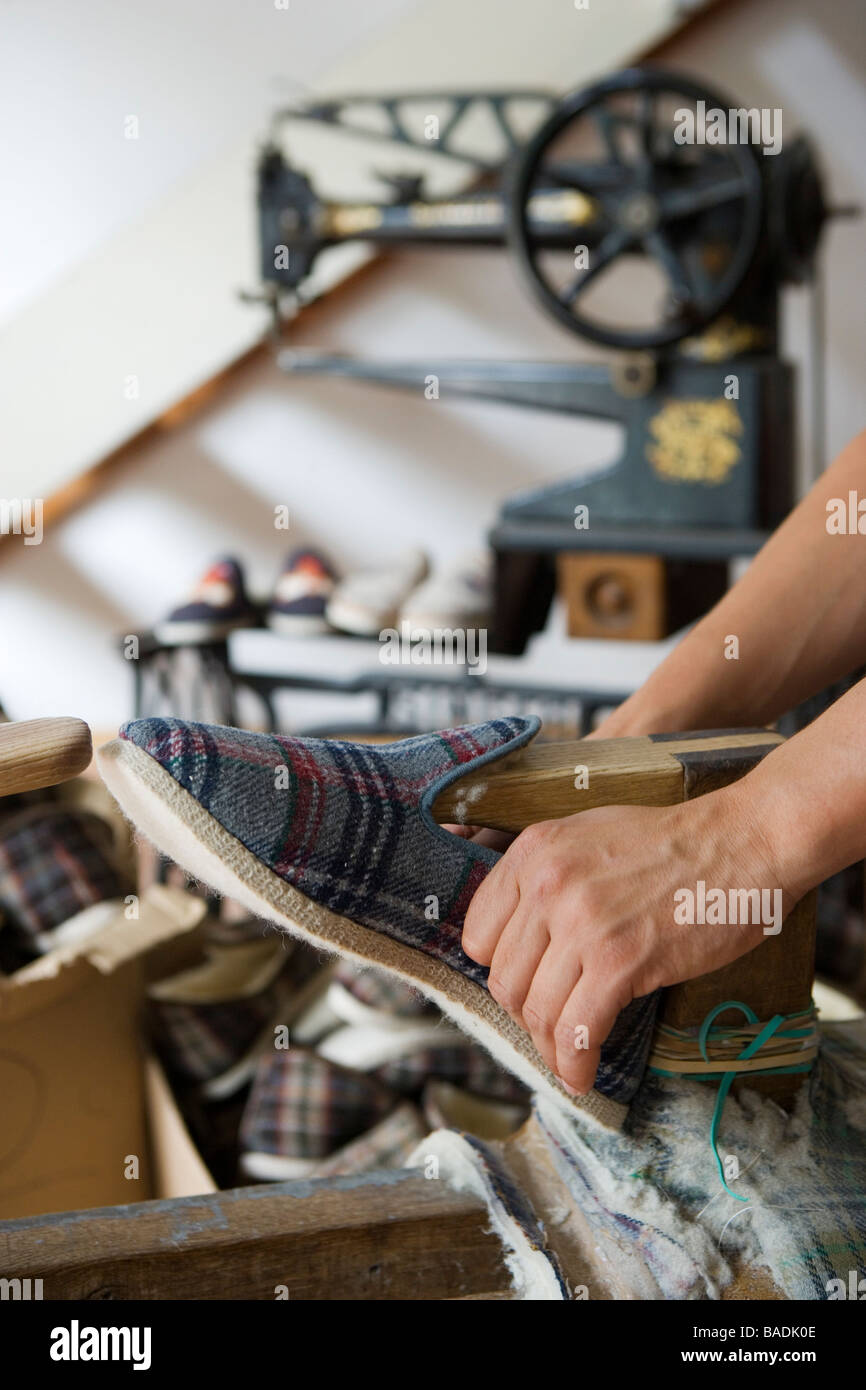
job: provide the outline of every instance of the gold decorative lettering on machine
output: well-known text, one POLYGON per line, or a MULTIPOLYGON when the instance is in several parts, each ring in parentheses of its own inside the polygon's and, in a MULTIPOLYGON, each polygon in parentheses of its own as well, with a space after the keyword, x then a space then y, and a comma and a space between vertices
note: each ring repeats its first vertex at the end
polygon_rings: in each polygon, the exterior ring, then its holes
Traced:
MULTIPOLYGON (((407 212, 410 224, 417 227, 500 226, 504 220, 504 205, 502 199, 494 197, 451 201, 438 203, 415 202, 408 205, 407 212)), ((580 226, 592 221, 596 211, 596 205, 594 201, 576 190, 556 190, 536 194, 530 197, 527 205, 530 219, 547 223, 580 226)))
MULTIPOLYGON (((501 197, 491 196, 430 202, 420 201, 409 202, 404 208, 368 203, 326 205, 321 214, 318 230, 322 235, 338 238, 358 236, 381 229, 386 223, 388 214, 405 217, 405 225, 414 229, 457 229, 473 227, 503 228, 506 215, 505 205, 501 197)), ((579 227, 592 223, 597 213, 597 204, 593 199, 574 189, 542 191, 531 196, 527 204, 530 220, 554 226, 579 227)))
POLYGON ((408 204, 407 215, 410 225, 414 227, 433 227, 498 226, 503 220, 503 205, 499 198, 491 198, 463 202, 459 201, 436 203, 416 202, 408 204))
POLYGON ((649 432, 653 441, 646 450, 648 461, 660 476, 673 481, 717 485, 725 482, 743 455, 738 441, 743 434, 743 425, 735 403, 727 399, 669 400, 649 422, 649 432))
POLYGON ((320 231, 324 235, 336 237, 350 237, 382 227, 384 216, 382 205, 368 204, 334 204, 325 208, 321 217, 320 231))
POLYGON ((767 348, 771 337, 766 329, 754 324, 736 321, 731 315, 723 315, 700 334, 684 338, 679 345, 681 355, 697 360, 712 362, 720 362, 734 356, 767 348))

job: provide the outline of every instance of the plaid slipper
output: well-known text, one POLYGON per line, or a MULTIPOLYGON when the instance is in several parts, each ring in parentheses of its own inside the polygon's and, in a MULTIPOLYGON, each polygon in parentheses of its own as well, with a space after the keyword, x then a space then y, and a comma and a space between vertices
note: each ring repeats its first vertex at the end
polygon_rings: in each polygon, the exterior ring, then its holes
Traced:
POLYGON ((160 1057, 171 1072, 187 1081, 202 1082, 220 1075, 235 1064, 256 1039, 276 1009, 288 958, 282 941, 273 938, 240 945, 210 947, 205 962, 148 986, 151 1032, 160 1057))
POLYGON ((241 1168, 247 1175, 264 1180, 279 1180, 310 1175, 318 1163, 366 1133, 396 1109, 400 1099, 374 1078, 332 1063, 310 1051, 294 1048, 283 1051, 273 1050, 260 1060, 240 1128, 241 1168))
POLYGON ((398 1030, 420 1019, 436 1017, 436 1009, 413 988, 375 969, 358 969, 348 961, 342 961, 336 966, 328 996, 329 1005, 341 1023, 356 1025, 370 1025, 385 1029, 391 1028, 398 1030))
POLYGON ((346 1175, 402 1167, 428 1131, 420 1112, 411 1102, 404 1101, 374 1127, 327 1158, 315 1164, 309 1176, 320 1178, 346 1175))
POLYGON ((482 1049, 474 1045, 458 1030, 437 1022, 422 1021, 399 1030, 383 1029, 364 1025, 339 1027, 319 1044, 318 1052, 329 1060, 374 1075, 385 1084, 404 1095, 418 1094, 429 1078, 436 1077, 451 1081, 478 1095, 508 1101, 527 1101, 526 1088, 482 1049))
POLYGON ((363 964, 378 966, 420 990, 525 1083, 571 1111, 590 1113, 607 1126, 619 1126, 643 1074, 658 997, 635 1000, 620 1016, 604 1046, 595 1089, 586 1097, 571 1097, 538 1054, 530 1038, 492 998, 486 986, 487 970, 462 952, 461 934, 468 903, 499 856, 495 851, 436 826, 431 809, 441 790, 464 775, 521 749, 540 728, 539 719, 514 716, 377 746, 261 734, 170 719, 131 722, 98 755, 103 778, 129 817, 162 850, 198 878, 302 938, 363 964))
POLYGON ((112 830, 98 815, 86 810, 49 803, 41 803, 16 812, 0 821, 0 911, 10 937, 25 962, 53 948, 55 930, 93 906, 122 897, 130 888, 116 862, 112 830))

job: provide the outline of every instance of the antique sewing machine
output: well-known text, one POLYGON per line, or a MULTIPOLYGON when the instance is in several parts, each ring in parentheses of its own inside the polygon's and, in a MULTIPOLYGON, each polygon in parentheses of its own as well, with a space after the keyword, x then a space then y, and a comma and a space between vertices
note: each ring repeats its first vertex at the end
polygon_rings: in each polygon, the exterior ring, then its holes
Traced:
MULTIPOLYGON (((274 133, 258 165, 261 272, 273 311, 300 297, 318 254, 349 239, 385 246, 505 246, 541 306, 569 331, 620 354, 609 362, 379 361, 284 349, 278 363, 288 373, 339 376, 425 393, 434 378, 439 397, 476 399, 616 421, 625 429, 623 454, 614 464, 508 499, 489 538, 497 559, 494 649, 518 655, 546 618, 558 568, 572 635, 657 638, 701 614, 726 590, 730 558, 754 553, 794 502, 794 369, 779 356, 780 288, 809 280, 828 210, 814 153, 804 136, 787 137, 778 151, 762 150, 752 114, 688 78, 651 69, 626 70, 560 101, 547 98, 547 116, 528 141, 521 141, 509 116, 512 102, 539 94, 454 94, 452 113, 433 146, 445 157, 466 160, 465 144, 455 150, 456 133, 476 105, 485 105, 503 132, 507 154, 497 164, 478 156, 468 191, 446 198, 428 197, 422 175, 389 176, 392 197, 380 203, 336 203, 319 197, 308 176, 292 166, 274 133), (700 120, 716 111, 744 118, 740 140, 713 144, 700 120), (684 112, 692 113, 695 143, 681 142, 684 112)), ((418 110, 442 97, 348 98, 317 103, 285 114, 370 137, 365 107, 379 112, 378 137, 430 151, 429 131, 403 114, 410 99, 418 110)))

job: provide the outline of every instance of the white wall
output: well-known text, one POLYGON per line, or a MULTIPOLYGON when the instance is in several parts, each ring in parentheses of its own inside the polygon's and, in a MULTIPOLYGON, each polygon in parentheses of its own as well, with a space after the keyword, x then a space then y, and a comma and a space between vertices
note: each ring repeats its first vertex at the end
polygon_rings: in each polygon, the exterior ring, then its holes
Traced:
MULTIPOLYGON (((212 554, 232 550, 247 560, 256 587, 270 583, 286 543, 271 523, 273 504, 287 502, 295 519, 294 539, 321 544, 342 566, 374 560, 409 543, 425 544, 439 561, 479 541, 501 498, 523 486, 567 475, 614 452, 612 436, 598 425, 480 405, 453 406, 346 384, 283 379, 270 365, 252 368, 207 413, 120 467, 102 497, 49 533, 41 547, 17 547, 0 567, 0 697, 17 718, 59 712, 79 714, 104 730, 128 715, 129 675, 113 647, 115 636, 146 624, 177 600, 212 554)), ((859 146, 866 123, 866 58, 859 0, 833 0, 818 9, 808 0, 737 0, 720 8, 667 47, 665 64, 695 73, 749 104, 783 106, 786 134, 801 126, 814 137, 823 158, 836 200, 866 202, 866 162, 859 146)), ((542 316, 518 286, 505 257, 493 252, 426 253, 398 254, 310 318, 297 341, 372 354, 429 357, 447 354, 590 358, 594 355, 542 316)), ((845 223, 829 229, 825 257, 830 331, 828 412, 831 455, 863 425, 863 224, 845 223)), ((806 307, 802 294, 793 294, 788 307, 790 356, 806 360, 806 307)))
POLYGON ((419 0, 252 0, 76 0, 5 0, 0 13, 3 77, 0 87, 0 173, 5 195, 15 192, 4 217, 0 263, 0 323, 60 277, 237 136, 260 129, 274 106, 303 94, 322 72, 398 15, 414 8, 419 0), (130 116, 138 119, 138 139, 125 138, 125 123, 130 116))

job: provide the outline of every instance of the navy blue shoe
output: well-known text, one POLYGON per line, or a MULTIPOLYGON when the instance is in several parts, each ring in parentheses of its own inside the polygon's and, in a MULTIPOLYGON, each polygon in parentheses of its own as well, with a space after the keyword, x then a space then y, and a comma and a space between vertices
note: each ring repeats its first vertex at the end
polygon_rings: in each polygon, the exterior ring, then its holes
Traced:
POLYGON ((234 557, 226 557, 214 563, 201 578, 190 598, 154 627, 154 635, 159 642, 165 645, 201 644, 223 640, 232 630, 256 625, 259 620, 257 609, 247 595, 242 569, 234 557))
POLYGON ((273 630, 289 635, 303 636, 328 631, 330 626, 326 618, 326 608, 335 585, 335 574, 323 555, 313 550, 296 550, 290 554, 276 582, 267 613, 267 623, 273 630))

